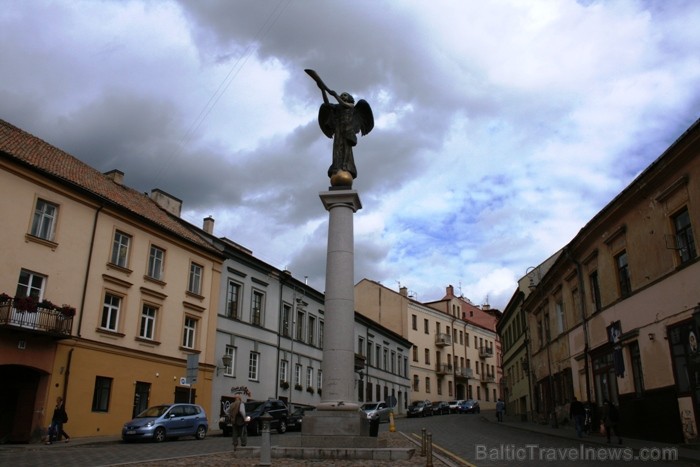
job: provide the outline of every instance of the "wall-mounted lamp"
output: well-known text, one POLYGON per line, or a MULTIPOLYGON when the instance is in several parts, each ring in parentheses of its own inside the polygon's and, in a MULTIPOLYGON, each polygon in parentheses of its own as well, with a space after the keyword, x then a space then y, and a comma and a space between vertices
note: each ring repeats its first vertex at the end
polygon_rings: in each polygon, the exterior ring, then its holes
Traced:
POLYGON ((232 365, 232 356, 228 354, 225 354, 222 358, 223 367, 218 367, 217 365, 216 371, 216 375, 218 376, 221 370, 225 370, 232 365))
POLYGON ((540 275, 539 267, 534 267, 532 266, 527 268, 526 275, 529 279, 529 283, 528 288, 531 290, 535 289, 541 278, 540 275), (534 281, 537 280, 537 282, 534 281))
POLYGON ((648 337, 650 341, 654 341, 655 339, 655 333, 648 333, 648 337))

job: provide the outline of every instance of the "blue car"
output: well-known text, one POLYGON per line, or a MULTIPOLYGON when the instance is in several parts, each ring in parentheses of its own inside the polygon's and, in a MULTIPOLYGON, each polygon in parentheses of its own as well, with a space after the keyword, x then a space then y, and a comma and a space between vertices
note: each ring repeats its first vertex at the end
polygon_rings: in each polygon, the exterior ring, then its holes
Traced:
POLYGON ((176 438, 186 436, 192 436, 200 440, 205 438, 208 430, 208 420, 204 410, 199 404, 165 404, 152 407, 142 412, 133 419, 124 424, 122 431, 122 441, 145 440, 150 440, 161 442, 169 438, 176 438))

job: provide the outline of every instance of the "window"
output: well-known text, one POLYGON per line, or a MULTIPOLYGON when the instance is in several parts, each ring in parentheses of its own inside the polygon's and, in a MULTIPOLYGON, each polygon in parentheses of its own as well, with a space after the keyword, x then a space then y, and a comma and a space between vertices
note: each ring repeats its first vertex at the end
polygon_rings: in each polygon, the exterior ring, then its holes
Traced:
POLYGON ((629 347, 631 359, 635 393, 638 398, 642 398, 644 391, 644 383, 643 378, 641 356, 638 342, 633 342, 629 347))
POLYGON ((318 346, 319 348, 323 348, 324 327, 324 323, 323 321, 319 321, 319 331, 318 346))
POLYGON ((301 310, 297 310, 296 336, 296 340, 301 341, 303 341, 304 331, 304 326, 305 316, 303 311, 301 310))
POLYGON ((188 291, 194 294, 201 295, 202 279, 203 267, 195 263, 191 263, 190 267, 190 271, 188 285, 188 291))
POLYGON ((313 368, 311 367, 307 367, 306 376, 306 388, 313 387, 313 368))
POLYGON ((598 275, 598 271, 593 271, 589 276, 589 280, 591 296, 591 299, 594 306, 594 310, 598 312, 602 308, 600 291, 598 275))
POLYGON ((560 298, 555 304, 555 309, 557 320, 557 330, 559 334, 564 333, 565 324, 564 305, 560 298))
POLYGON ((412 328, 413 330, 417 330, 417 317, 414 313, 412 316, 412 328))
POLYGON ((128 254, 131 237, 117 230, 115 233, 110 262, 115 265, 124 268, 128 268, 128 254))
POLYGON ((322 384, 323 380, 322 375, 322 370, 319 369, 317 372, 317 389, 320 390, 322 389, 322 384))
POLYGON ((109 408, 110 397, 112 382, 112 378, 97 376, 96 377, 93 395, 92 408, 92 412, 108 412, 109 408))
POLYGON ((258 381, 259 375, 259 353, 255 352, 250 352, 249 363, 248 375, 248 379, 252 381, 258 381))
POLYGON ((378 344, 376 344, 375 347, 375 364, 377 368, 380 368, 381 348, 382 347, 378 344))
POLYGON ((31 235, 46 240, 53 241, 54 237, 55 227, 57 215, 57 206, 42 199, 38 199, 36 205, 31 230, 31 235))
POLYGON ((697 256, 689 215, 687 208, 685 208, 673 217, 673 221, 675 232, 676 247, 678 251, 681 263, 684 263, 693 259, 697 256))
POLYGON ((229 280, 227 289, 226 308, 226 316, 233 319, 239 319, 239 307, 240 285, 233 281, 229 280))
POLYGON ((157 311, 157 307, 148 304, 144 304, 142 308, 141 318, 140 320, 139 337, 144 339, 153 340, 155 337, 155 326, 157 311))
POLYGON ((235 376, 236 347, 230 345, 226 345, 225 351, 225 355, 231 357, 231 364, 224 367, 224 376, 235 376))
POLYGON ((623 251, 615 257, 617 269, 619 286, 620 296, 625 297, 629 296, 631 292, 631 287, 629 271, 628 262, 626 251, 623 251))
POLYGON ((428 319, 424 319, 424 332, 425 334, 429 334, 429 323, 428 319))
POLYGON ((391 373, 396 373, 396 356, 395 351, 392 350, 391 353, 391 367, 390 369, 391 373))
POLYGON ((264 294, 258 291, 253 291, 252 301, 251 316, 251 321, 253 325, 260 326, 262 325, 262 312, 264 304, 264 294))
POLYGON ((544 330, 546 342, 550 342, 551 338, 550 325, 550 318, 549 313, 545 313, 543 322, 544 326, 544 330))
POLYGON ((289 362, 286 360, 281 360, 280 363, 279 374, 280 372, 280 381, 289 382, 288 377, 289 362))
POLYGON ((283 337, 290 337, 290 326, 291 310, 291 306, 287 304, 284 304, 282 314, 282 327, 281 332, 283 337))
POLYGON ((108 293, 106 292, 100 326, 103 329, 117 332, 119 314, 121 303, 121 297, 108 293))
POLYGON ((386 370, 385 371, 389 369, 388 364, 388 349, 384 348, 383 351, 383 356, 382 369, 386 370))
POLYGON ((183 332, 182 347, 190 349, 194 349, 196 344, 195 340, 197 320, 191 317, 187 316, 185 319, 183 332))
POLYGON ((413 391, 417 392, 418 390, 419 392, 419 377, 418 375, 414 375, 413 378, 413 391))
POLYGON ((417 346, 413 346, 412 349, 413 356, 413 360, 414 362, 418 362, 418 348, 417 346))
POLYGON ((147 273, 148 277, 158 280, 162 280, 163 276, 163 271, 164 257, 165 251, 155 246, 151 246, 149 256, 148 269, 147 273))
POLYGON ((358 355, 363 356, 364 356, 365 347, 364 343, 364 339, 362 336, 358 336, 358 349, 357 351, 358 355))
POLYGON ((314 345, 315 337, 316 318, 313 316, 309 315, 308 318, 308 330, 307 328, 308 334, 307 333, 308 337, 307 343, 310 345, 314 345))
POLYGON ((425 364, 430 364, 430 350, 426 348, 424 351, 424 354, 425 364))
POLYGON ((21 270, 19 278, 15 296, 20 298, 27 297, 32 297, 39 303, 43 298, 43 294, 45 285, 45 277, 26 270, 21 270))
POLYGON ((425 391, 426 393, 430 393, 431 391, 431 386, 430 377, 426 377, 425 380, 425 391))
POLYGON ((368 340, 366 347, 366 356, 367 360, 366 361, 367 365, 369 366, 373 365, 372 356, 373 342, 368 340))
POLYGON ((295 364, 295 369, 294 382, 295 386, 301 386, 301 376, 302 366, 299 364, 295 364))

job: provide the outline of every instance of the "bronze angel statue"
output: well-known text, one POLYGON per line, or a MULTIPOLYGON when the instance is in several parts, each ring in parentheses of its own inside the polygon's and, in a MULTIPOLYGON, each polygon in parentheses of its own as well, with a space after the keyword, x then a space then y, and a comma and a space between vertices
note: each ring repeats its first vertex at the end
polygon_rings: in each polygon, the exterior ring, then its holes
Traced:
POLYGON ((322 92, 324 102, 320 106, 318 118, 321 130, 326 136, 333 139, 333 146, 332 163, 328 170, 328 174, 332 186, 352 186, 352 182, 357 176, 357 171, 354 160, 352 148, 357 145, 357 133, 364 135, 368 134, 374 127, 373 113, 369 105, 365 100, 361 99, 356 103, 350 94, 345 92, 339 95, 324 84, 314 70, 307 69, 306 72, 315 80, 322 92), (333 95, 339 104, 330 103, 327 94, 333 95))

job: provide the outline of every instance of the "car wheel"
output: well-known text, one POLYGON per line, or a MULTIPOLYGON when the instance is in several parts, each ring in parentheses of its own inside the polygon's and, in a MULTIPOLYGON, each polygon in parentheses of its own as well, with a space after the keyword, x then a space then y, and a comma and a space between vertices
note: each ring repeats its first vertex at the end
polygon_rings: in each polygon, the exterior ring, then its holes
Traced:
POLYGON ((155 430, 153 438, 155 442, 161 442, 165 441, 166 437, 166 432, 164 428, 163 427, 159 427, 155 430))
POLYGON ((286 420, 282 419, 279 422, 279 427, 278 425, 277 431, 278 433, 283 434, 287 431, 287 427, 286 420))
POLYGON ((197 440, 203 440, 206 436, 206 428, 202 425, 200 425, 197 429, 195 436, 197 440))

